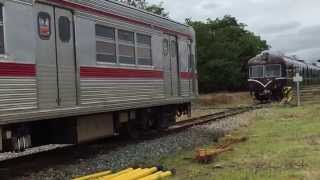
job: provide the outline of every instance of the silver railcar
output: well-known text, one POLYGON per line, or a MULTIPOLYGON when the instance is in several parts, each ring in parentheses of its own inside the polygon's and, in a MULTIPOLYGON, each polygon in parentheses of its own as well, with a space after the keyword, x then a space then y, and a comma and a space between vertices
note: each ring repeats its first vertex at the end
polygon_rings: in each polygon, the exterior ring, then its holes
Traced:
POLYGON ((80 143, 117 134, 124 126, 133 134, 140 131, 166 128, 175 121, 176 112, 185 113, 190 112, 190 102, 197 94, 197 74, 195 58, 195 34, 192 28, 174 21, 131 7, 118 3, 106 0, 0 0, 1 5, 0 20, 0 151, 17 150, 22 150, 29 147, 49 143, 80 143))

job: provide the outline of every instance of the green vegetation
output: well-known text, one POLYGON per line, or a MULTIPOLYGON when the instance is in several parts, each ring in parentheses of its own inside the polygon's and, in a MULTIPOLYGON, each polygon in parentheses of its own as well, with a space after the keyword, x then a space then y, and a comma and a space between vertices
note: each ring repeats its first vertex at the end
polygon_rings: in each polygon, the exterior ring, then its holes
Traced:
POLYGON ((142 9, 147 10, 145 11, 151 12, 158 15, 165 17, 168 17, 169 15, 169 13, 165 10, 163 6, 163 2, 161 2, 158 4, 150 4, 144 0, 115 0, 129 5, 132 6, 142 9))
POLYGON ((245 29, 246 25, 238 22, 237 18, 230 16, 225 16, 221 19, 218 18, 214 20, 209 19, 205 22, 199 21, 193 21, 189 19, 186 20, 188 24, 192 26, 196 31, 197 45, 197 54, 199 77, 199 88, 202 93, 206 93, 214 91, 229 90, 235 90, 246 89, 247 81, 247 74, 248 70, 247 65, 248 60, 263 51, 269 48, 266 41, 260 39, 260 37, 245 29))
POLYGON ((248 141, 240 144, 234 145, 234 151, 227 152, 219 156, 210 165, 203 165, 193 161, 195 151, 183 151, 173 156, 161 160, 161 164, 169 168, 175 168, 177 171, 177 175, 171 179, 199 179, 203 180, 222 179, 228 180, 233 179, 270 179, 274 180, 299 179, 319 179, 320 175, 320 120, 318 110, 320 106, 309 106, 298 108, 291 108, 277 107, 256 112, 248 116, 251 120, 251 125, 234 132, 233 136, 245 136, 249 138, 248 141))

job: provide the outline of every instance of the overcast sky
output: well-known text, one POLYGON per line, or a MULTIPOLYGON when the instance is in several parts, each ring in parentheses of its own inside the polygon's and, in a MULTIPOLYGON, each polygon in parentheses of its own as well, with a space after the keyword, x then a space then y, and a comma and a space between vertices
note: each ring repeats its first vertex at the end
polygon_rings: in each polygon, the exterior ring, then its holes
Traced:
POLYGON ((287 54, 292 55, 298 55, 298 57, 308 60, 320 59, 320 0, 234 0, 147 0, 151 3, 157 3, 163 1, 165 7, 169 12, 172 19, 182 22, 184 22, 185 18, 191 18, 194 20, 204 20, 208 18, 214 19, 229 14, 236 17, 239 21, 248 25, 247 29, 251 30, 264 39, 272 46, 272 50, 278 51, 282 51, 287 54))

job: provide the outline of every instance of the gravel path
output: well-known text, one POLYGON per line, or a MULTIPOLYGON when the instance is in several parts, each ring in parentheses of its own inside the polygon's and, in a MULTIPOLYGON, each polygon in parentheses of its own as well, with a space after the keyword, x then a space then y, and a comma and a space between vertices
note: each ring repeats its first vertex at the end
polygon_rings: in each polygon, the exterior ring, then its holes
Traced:
POLYGON ((173 134, 156 139, 146 141, 134 144, 129 144, 111 151, 102 145, 97 146, 99 149, 98 153, 94 156, 80 159, 74 162, 52 166, 49 168, 34 173, 27 176, 15 178, 18 179, 48 180, 55 179, 69 179, 72 177, 105 170, 114 170, 126 168, 130 166, 148 165, 152 165, 152 162, 155 162, 161 158, 177 152, 183 149, 191 149, 206 144, 210 144, 231 131, 243 126, 247 126, 250 122, 250 116, 255 116, 256 113, 250 112, 226 119, 211 123, 211 124, 194 127, 175 134, 173 134))

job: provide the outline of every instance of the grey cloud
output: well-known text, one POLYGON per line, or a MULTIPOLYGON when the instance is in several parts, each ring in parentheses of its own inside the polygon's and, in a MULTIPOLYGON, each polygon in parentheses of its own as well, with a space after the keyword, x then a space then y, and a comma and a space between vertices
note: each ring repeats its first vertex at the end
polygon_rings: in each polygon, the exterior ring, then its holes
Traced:
POLYGON ((214 2, 208 2, 210 3, 206 3, 202 5, 202 8, 208 10, 213 10, 218 8, 219 6, 220 8, 219 4, 218 4, 214 2))
POLYGON ((305 27, 304 28, 300 30, 300 34, 313 35, 311 36, 316 35, 317 35, 317 37, 320 31, 320 24, 318 25, 317 25, 305 27))
POLYGON ((293 30, 299 28, 301 25, 302 24, 296 21, 292 21, 294 22, 290 22, 282 24, 273 24, 264 26, 259 28, 260 33, 266 34, 270 34, 283 33, 283 32, 293 30))
POLYGON ((320 32, 320 25, 313 25, 315 26, 310 26, 302 28, 298 31, 296 33, 292 33, 282 34, 275 36, 271 39, 268 41, 273 45, 273 49, 275 49, 280 50, 289 54, 296 54, 300 56, 301 58, 306 59, 320 59, 320 36, 318 36, 318 32, 320 32))

